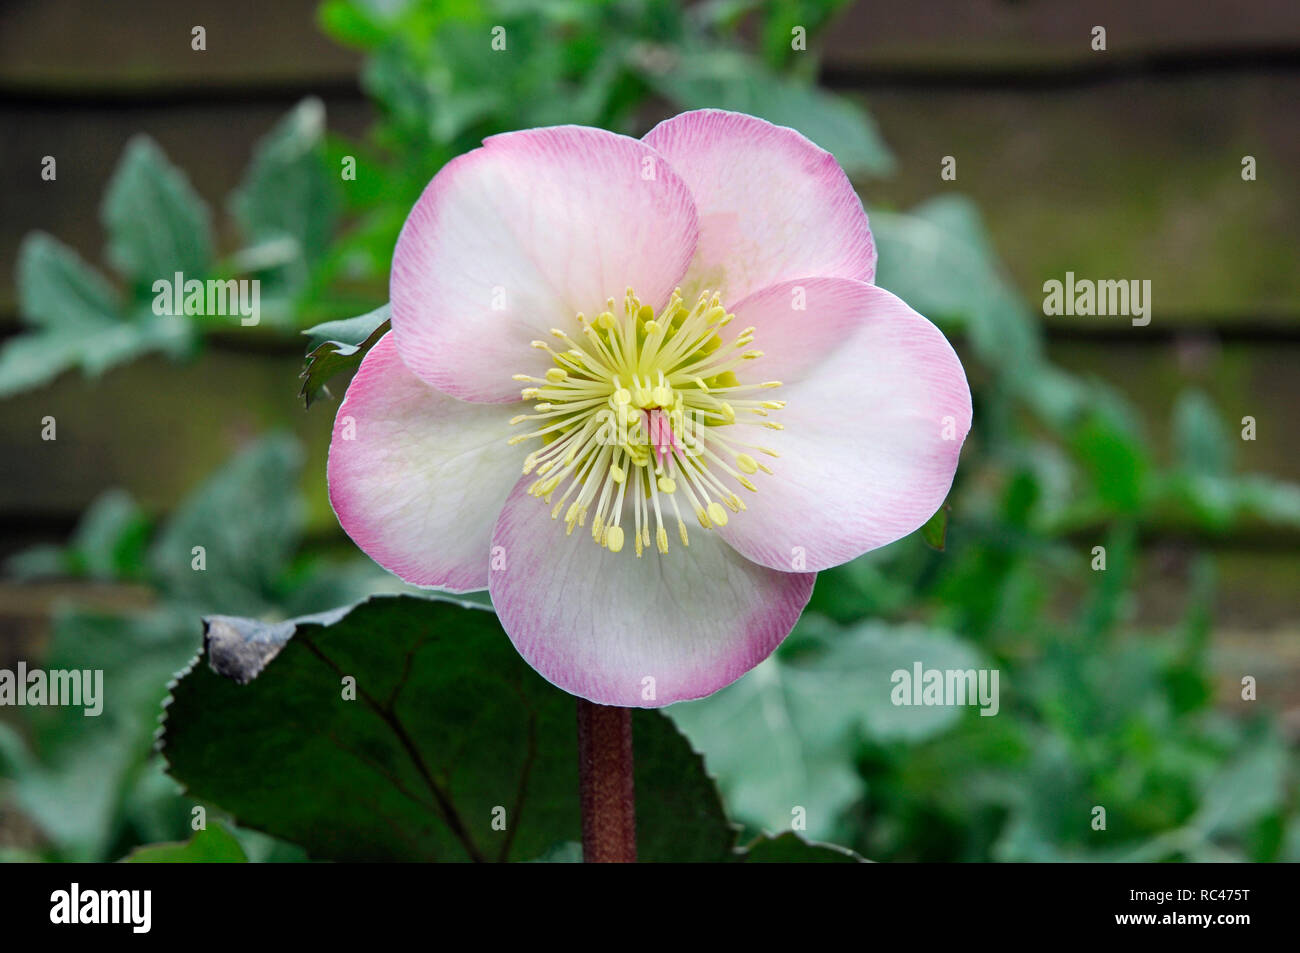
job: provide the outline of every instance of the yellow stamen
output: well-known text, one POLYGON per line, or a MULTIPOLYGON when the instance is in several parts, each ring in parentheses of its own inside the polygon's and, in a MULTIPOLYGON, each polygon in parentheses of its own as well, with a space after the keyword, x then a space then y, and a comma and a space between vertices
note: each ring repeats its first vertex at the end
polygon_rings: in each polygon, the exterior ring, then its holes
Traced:
POLYGON ((780 387, 780 381, 745 381, 741 367, 764 356, 762 351, 750 348, 757 331, 749 326, 734 334, 723 330, 734 319, 716 294, 705 291, 690 304, 676 290, 658 316, 628 288, 621 304, 611 299, 592 321, 578 313, 572 325, 550 330, 561 346, 534 340, 531 346, 547 352, 554 364, 540 377, 520 373, 512 378, 524 386, 520 397, 533 404, 532 413, 516 414, 510 422, 530 431, 508 437, 511 445, 536 438, 540 444, 523 460, 523 472, 538 474, 526 492, 546 502, 569 536, 591 516, 591 540, 614 553, 622 552, 630 532, 638 558, 651 546, 663 555, 669 551, 668 523, 675 518, 681 544, 690 546, 682 505, 693 512, 702 530, 726 526, 731 513, 746 511, 735 490, 759 491, 751 475, 774 472, 750 454, 778 457, 778 451, 756 444, 746 428, 782 429, 781 424, 764 418, 786 406, 786 401, 750 398, 756 390, 780 387))

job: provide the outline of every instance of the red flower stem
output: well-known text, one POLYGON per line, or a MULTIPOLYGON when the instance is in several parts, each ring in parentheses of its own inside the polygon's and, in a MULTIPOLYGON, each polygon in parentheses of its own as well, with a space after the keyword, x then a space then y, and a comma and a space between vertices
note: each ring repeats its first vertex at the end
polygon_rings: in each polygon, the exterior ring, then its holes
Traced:
POLYGON ((598 705, 581 698, 577 701, 579 761, 584 863, 636 863, 635 808, 631 712, 628 708, 598 705))

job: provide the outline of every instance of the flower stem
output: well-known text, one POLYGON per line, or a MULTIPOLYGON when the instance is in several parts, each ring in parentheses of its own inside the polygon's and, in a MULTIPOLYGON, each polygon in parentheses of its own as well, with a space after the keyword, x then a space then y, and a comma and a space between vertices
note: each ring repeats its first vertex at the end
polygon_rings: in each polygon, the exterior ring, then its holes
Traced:
POLYGON ((631 716, 631 709, 599 705, 580 698, 577 702, 579 760, 584 861, 590 863, 631 863, 636 861, 635 802, 631 716))

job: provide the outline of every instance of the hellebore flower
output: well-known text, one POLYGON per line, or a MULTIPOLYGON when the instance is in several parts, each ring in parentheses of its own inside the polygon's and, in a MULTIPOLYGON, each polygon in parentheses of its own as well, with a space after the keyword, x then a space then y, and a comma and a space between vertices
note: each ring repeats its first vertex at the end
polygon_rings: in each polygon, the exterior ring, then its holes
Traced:
POLYGON ((913 532, 939 508, 948 493, 973 410, 963 369, 944 335, 897 297, 873 285, 876 253, 863 206, 834 158, 798 133, 743 114, 701 109, 662 122, 640 140, 585 126, 541 128, 494 136, 440 170, 413 208, 396 244, 391 277, 391 330, 367 354, 338 411, 327 465, 331 501, 344 530, 377 562, 411 584, 461 591, 487 588, 504 628, 523 657, 544 677, 572 694, 606 705, 651 707, 710 694, 766 658, 789 633, 811 593, 816 573, 913 532))

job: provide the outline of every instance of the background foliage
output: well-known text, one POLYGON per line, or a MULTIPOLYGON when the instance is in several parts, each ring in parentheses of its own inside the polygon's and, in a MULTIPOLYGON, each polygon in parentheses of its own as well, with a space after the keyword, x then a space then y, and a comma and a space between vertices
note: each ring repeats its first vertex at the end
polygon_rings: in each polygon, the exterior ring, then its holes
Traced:
MULTIPOLYGON (((644 759, 681 783, 660 793, 647 773, 642 811, 663 810, 643 820, 647 857, 693 846, 699 859, 844 859, 850 855, 777 837, 802 807, 810 840, 837 843, 876 860, 1300 860, 1294 755, 1268 706, 1215 700, 1210 653, 1216 566, 1191 543, 1180 619, 1153 631, 1132 621, 1138 541, 1154 527, 1177 527, 1194 540, 1245 525, 1300 527, 1300 489, 1232 466, 1235 432, 1203 392, 1184 392, 1169 423, 1173 458, 1159 459, 1124 393, 1051 364, 1036 315, 1007 281, 978 207, 952 192, 905 210, 873 207, 864 188, 881 257, 878 279, 957 340, 975 392, 975 417, 938 550, 918 534, 820 576, 808 613, 779 653, 728 689, 666 713, 704 757, 702 765, 663 714, 637 716, 644 759), (1002 711, 988 719, 969 709, 898 709, 888 701, 888 672, 917 660, 933 668, 995 667, 1001 672, 1002 711), (1107 831, 1090 826, 1095 805, 1107 808, 1107 831), (1106 547, 1106 570, 1091 569, 1094 545, 1106 547)), ((152 315, 150 283, 158 275, 262 277, 265 336, 311 328, 304 396, 315 398, 374 341, 395 236, 416 196, 441 165, 497 131, 569 121, 638 134, 659 115, 700 105, 742 109, 797 128, 833 152, 858 183, 894 173, 897 163, 862 105, 816 87, 816 52, 791 54, 791 28, 824 29, 841 2, 583 3, 326 0, 318 22, 334 40, 366 52, 362 83, 380 118, 364 140, 329 134, 322 104, 308 98, 263 139, 220 219, 154 142, 139 137, 126 148, 100 208, 111 279, 50 234, 28 236, 16 266, 24 331, 0 350, 0 396, 33 388, 72 368, 93 375, 153 351, 188 361, 215 335, 242 333, 218 319, 172 320, 152 315), (482 56, 485 36, 504 25, 511 55, 482 56), (355 182, 336 174, 347 155, 359 165, 355 182)), ((355 613, 412 613, 392 627, 413 637, 422 624, 458 633, 501 655, 488 612, 411 598, 369 601, 341 616, 299 618, 402 587, 360 557, 332 558, 303 542, 296 442, 271 434, 227 463, 163 521, 152 520, 124 492, 108 490, 86 513, 69 543, 22 552, 6 566, 13 578, 81 578, 134 584, 147 595, 134 611, 59 610, 46 666, 103 667, 112 705, 99 720, 52 708, 0 724, 0 802, 30 833, 6 849, 13 858, 167 860, 404 857, 456 850, 382 716, 297 745, 325 710, 292 687, 325 677, 304 646, 320 638, 379 673, 397 671, 402 649, 350 638, 355 613), (288 646, 250 686, 238 687, 201 663, 171 686, 199 649, 201 616, 243 617, 241 633, 288 646), (263 769, 283 772, 275 787, 315 786, 329 823, 265 796, 263 769), (373 753, 394 789, 372 802, 352 783, 357 747, 373 753), (191 840, 194 797, 217 819, 191 840), (171 696, 162 754, 153 751, 160 703, 171 696), (191 571, 192 540, 207 540, 207 571, 191 571), (241 700, 237 733, 215 716, 241 700)), ((573 860, 574 818, 563 794, 573 764, 559 696, 510 654, 495 661, 523 686, 491 723, 468 711, 410 708, 418 749, 449 747, 448 762, 482 815, 510 753, 538 749, 535 807, 511 859, 573 860), (457 750, 459 726, 515 741, 485 768, 457 750), (550 728, 527 737, 531 717, 550 728)), ((480 664, 455 653, 424 661, 419 677, 433 681, 480 664)))

